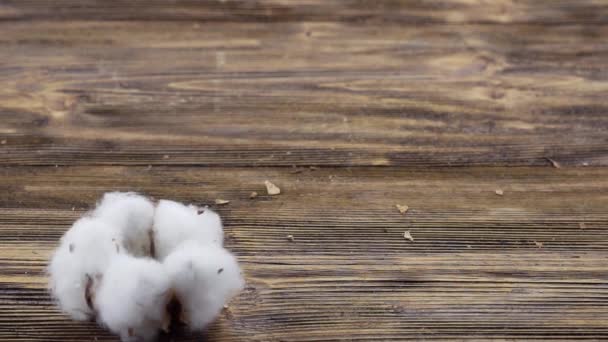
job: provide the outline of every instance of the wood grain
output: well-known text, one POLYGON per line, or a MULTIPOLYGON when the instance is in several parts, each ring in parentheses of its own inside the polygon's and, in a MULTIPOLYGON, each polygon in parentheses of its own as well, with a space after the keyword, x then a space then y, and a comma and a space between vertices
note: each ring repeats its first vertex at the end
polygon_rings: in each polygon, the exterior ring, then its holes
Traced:
POLYGON ((575 2, 566 0, 554 0, 547 2, 528 0, 498 0, 494 1, 478 0, 380 0, 371 2, 356 0, 316 0, 296 1, 274 0, 222 0, 212 1, 178 0, 168 2, 161 0, 149 0, 144 4, 127 0, 109 1, 87 0, 59 0, 51 2, 40 0, 3 0, 0 4, 0 19, 13 21, 18 20, 126 20, 171 21, 196 20, 211 22, 316 22, 335 21, 360 23, 373 22, 396 22, 409 25, 478 23, 485 24, 514 24, 523 23, 546 24, 570 24, 574 23, 589 25, 606 23, 605 12, 608 8, 606 2, 595 0, 579 0, 575 2))
MULTIPOLYGON (((430 170, 394 168, 333 168, 293 170, 272 168, 108 167, 4 167, 0 187, 7 195, 0 200, 0 257, 3 261, 0 321, 18 320, 17 325, 0 325, 0 336, 7 340, 69 341, 93 335, 109 341, 113 338, 90 324, 71 323, 55 311, 45 291, 43 265, 62 233, 107 190, 136 190, 156 197, 212 205, 215 197, 231 200, 229 205, 216 207, 226 222, 227 246, 239 256, 249 283, 245 292, 231 303, 230 308, 206 336, 217 341, 444 339, 607 339, 608 310, 608 228, 608 170, 604 168, 453 168, 430 170), (264 196, 264 182, 267 178, 282 188, 281 196, 264 196), (402 216, 395 207, 396 203, 408 204, 411 210, 402 216), (410 231, 415 242, 404 240, 403 231, 410 231), (255 200, 247 198, 251 190, 261 193, 255 200), (503 189, 504 196, 495 195, 495 189, 503 189)), ((194 340, 198 337, 187 335, 183 340, 194 340)))
POLYGON ((475 24, 406 26, 388 23, 355 24, 347 22, 176 22, 32 21, 0 21, 4 34, 0 39, 0 78, 4 84, 0 91, 0 141, 0 162, 15 165, 151 165, 278 166, 305 165, 344 166, 394 165, 415 166, 533 166, 550 165, 546 157, 567 165, 608 165, 606 138, 608 101, 606 25, 483 25, 475 24))
POLYGON ((217 208, 226 225, 226 245, 238 256, 246 275, 247 287, 204 335, 163 336, 163 341, 506 340, 608 340, 608 90, 608 5, 607 1, 421 0, 192 1, 0 0, 0 341, 117 341, 116 337, 90 323, 73 322, 58 312, 46 290, 45 266, 52 250, 71 223, 91 208, 104 192, 122 190, 215 207, 217 197, 231 202, 217 208), (280 196, 265 196, 265 179, 281 187, 280 196), (394 205, 409 205, 409 211, 403 216, 394 205), (261 195, 250 200, 252 190, 261 195), (403 238, 407 230, 414 241, 403 238))

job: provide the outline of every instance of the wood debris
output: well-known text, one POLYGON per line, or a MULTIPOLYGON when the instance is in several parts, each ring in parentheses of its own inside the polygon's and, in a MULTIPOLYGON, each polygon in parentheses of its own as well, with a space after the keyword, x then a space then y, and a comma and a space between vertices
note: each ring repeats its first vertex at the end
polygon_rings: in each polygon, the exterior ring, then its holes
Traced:
POLYGON ((251 192, 249 196, 250 199, 253 199, 257 197, 258 195, 258 193, 254 191, 255 192, 251 192))
POLYGON ((537 246, 535 247, 542 248, 544 244, 542 242, 534 241, 532 242, 537 246))
POLYGON ((408 240, 413 242, 414 240, 414 239, 411 234, 410 231, 405 231, 403 237, 404 235, 404 238, 408 240))
POLYGON ((295 241, 295 239, 293 235, 287 235, 287 239, 291 242, 295 241))
POLYGON ((0 144, 4 145, 8 142, 6 141, 8 140, 4 139, 0 141, 0 144))
POLYGON ((579 228, 582 229, 586 229, 587 227, 585 223, 584 222, 580 222, 579 224, 579 228))
POLYGON ((230 201, 229 200, 221 199, 216 199, 215 202, 215 204, 220 205, 224 205, 230 203, 230 201))
POLYGON ((561 168, 561 164, 555 160, 551 158, 546 157, 545 159, 550 162, 553 167, 559 169, 561 168))
POLYGON ((268 195, 277 195, 281 193, 281 191, 279 187, 267 180, 264 183, 266 187, 268 195))
POLYGON ((401 214, 405 214, 409 209, 410 208, 406 205, 404 205, 396 204, 396 207, 401 214))
POLYGON ((163 159, 168 159, 171 157, 169 155, 165 155, 164 154, 163 159))
POLYGON ((504 191, 501 189, 496 189, 495 192, 496 195, 502 196, 504 195, 504 191))

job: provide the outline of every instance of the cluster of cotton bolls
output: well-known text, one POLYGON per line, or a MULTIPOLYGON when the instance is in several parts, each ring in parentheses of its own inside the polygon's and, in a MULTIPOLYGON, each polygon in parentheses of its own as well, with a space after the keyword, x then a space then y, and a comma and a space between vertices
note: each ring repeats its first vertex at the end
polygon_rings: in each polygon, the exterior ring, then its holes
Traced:
POLYGON ((96 319, 99 323, 120 336, 123 341, 153 341, 162 330, 167 331, 172 320, 180 320, 194 331, 202 330, 215 319, 225 304, 243 288, 244 282, 236 258, 223 247, 223 231, 220 217, 212 210, 165 200, 154 203, 146 197, 133 193, 115 193, 106 193, 95 209, 76 221, 64 235, 49 264, 50 288, 61 309, 76 320, 87 320, 96 319))

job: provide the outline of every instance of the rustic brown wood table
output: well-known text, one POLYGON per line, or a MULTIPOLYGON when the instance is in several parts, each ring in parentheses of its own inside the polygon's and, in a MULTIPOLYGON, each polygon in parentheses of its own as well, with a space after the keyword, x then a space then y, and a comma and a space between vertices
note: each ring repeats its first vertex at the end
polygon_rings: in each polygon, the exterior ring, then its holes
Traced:
MULTIPOLYGON (((45 264, 62 233, 106 191, 125 190, 216 207, 226 222, 227 246, 239 256, 249 284, 202 338, 215 341, 273 341, 435 339, 608 340, 608 1, 590 0, 324 1, 191 1, 0 0, 0 341, 108 341, 117 339, 92 323, 72 322, 55 309, 46 289, 45 264), (279 196, 266 195, 263 181, 269 180, 283 189, 279 196), (402 215, 394 205, 409 205, 409 211, 402 215), (231 200, 226 206, 213 205, 217 198, 231 200)), ((201 340, 201 335, 188 335, 183 340, 201 340)))

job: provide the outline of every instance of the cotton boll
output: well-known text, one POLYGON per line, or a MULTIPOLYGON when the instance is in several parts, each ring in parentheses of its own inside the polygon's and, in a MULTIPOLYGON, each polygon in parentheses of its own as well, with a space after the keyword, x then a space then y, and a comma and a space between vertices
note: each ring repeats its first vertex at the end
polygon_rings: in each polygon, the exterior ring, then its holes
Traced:
POLYGON ((58 301, 60 308, 76 320, 84 320, 91 319, 95 314, 92 304, 92 300, 100 278, 107 267, 111 258, 121 252, 121 244, 120 235, 113 227, 92 218, 82 218, 74 223, 70 230, 62 237, 60 245, 52 257, 48 270, 50 277, 50 288, 54 298, 58 301))
POLYGON ((190 240, 196 241, 204 244, 211 243, 221 246, 223 245, 223 233, 221 220, 217 214, 208 208, 199 208, 195 206, 187 206, 173 201, 165 200, 160 200, 157 206, 154 217, 154 241, 156 252, 156 257, 161 261, 178 246, 185 241, 190 240))
POLYGON ((150 256, 151 252, 152 234, 151 230, 154 216, 154 205, 150 200, 145 197, 132 192, 114 192, 105 194, 95 210, 93 211, 92 216, 100 219, 116 227, 122 232, 124 241, 125 247, 130 253, 136 256, 150 256))
POLYGON ((171 279, 176 296, 182 307, 182 316, 192 330, 202 330, 214 320, 220 312, 223 306, 227 302, 243 288, 244 284, 236 258, 225 249, 215 244, 203 244, 192 241, 188 241, 181 245, 165 259, 164 265, 171 279))
POLYGON ((99 311, 99 321, 120 336, 123 341, 149 341, 154 339, 158 333, 169 321, 166 310, 171 293, 170 286, 171 282, 163 266, 158 262, 152 259, 137 258, 127 255, 121 255, 114 258, 104 275, 95 298, 95 304, 99 311))

